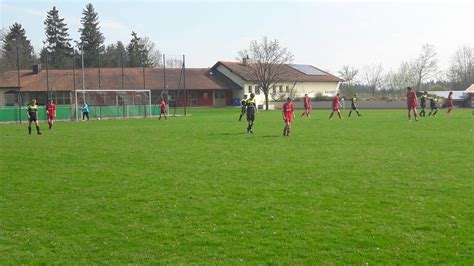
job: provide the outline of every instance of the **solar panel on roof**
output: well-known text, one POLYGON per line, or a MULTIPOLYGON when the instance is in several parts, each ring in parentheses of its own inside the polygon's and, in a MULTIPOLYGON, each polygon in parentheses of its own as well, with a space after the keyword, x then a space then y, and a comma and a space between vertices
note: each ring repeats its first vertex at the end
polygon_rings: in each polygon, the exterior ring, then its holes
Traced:
POLYGON ((290 67, 294 69, 307 75, 325 75, 327 74, 314 67, 310 65, 296 64, 289 64, 290 67))

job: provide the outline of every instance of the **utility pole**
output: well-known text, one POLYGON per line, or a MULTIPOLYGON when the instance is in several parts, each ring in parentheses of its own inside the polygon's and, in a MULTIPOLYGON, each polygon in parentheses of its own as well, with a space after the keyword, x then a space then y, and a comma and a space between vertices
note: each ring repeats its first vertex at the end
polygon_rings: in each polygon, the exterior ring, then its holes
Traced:
POLYGON ((75 66, 75 49, 73 49, 73 85, 75 101, 74 116, 76 119, 77 121, 77 113, 78 109, 77 102, 76 96, 77 98, 76 89, 76 83, 75 66))
POLYGON ((21 90, 20 73, 20 69, 19 50, 19 44, 18 35, 16 38, 17 45, 16 49, 17 65, 17 72, 18 90, 18 102, 19 104, 18 111, 20 125, 22 123, 21 112, 22 103, 21 90))
POLYGON ((145 75, 145 67, 144 58, 144 54, 142 51, 142 57, 141 55, 142 59, 141 57, 142 64, 143 80, 143 88, 145 91, 146 86, 145 75))
POLYGON ((121 53, 121 85, 123 91, 124 88, 124 65, 123 54, 123 50, 121 53))
POLYGON ((100 91, 101 87, 101 67, 100 54, 101 50, 100 52, 100 48, 99 46, 98 55, 98 87, 100 91))
POLYGON ((49 78, 49 51, 47 47, 46 50, 46 80, 47 84, 46 85, 47 93, 46 106, 48 105, 50 98, 49 78))
POLYGON ((187 116, 186 108, 187 102, 186 84, 186 73, 185 60, 185 56, 183 53, 183 62, 182 66, 183 76, 183 80, 184 96, 184 115, 187 116))
POLYGON ((81 42, 81 53, 82 69, 82 90, 85 90, 85 83, 84 68, 84 56, 83 45, 81 42))

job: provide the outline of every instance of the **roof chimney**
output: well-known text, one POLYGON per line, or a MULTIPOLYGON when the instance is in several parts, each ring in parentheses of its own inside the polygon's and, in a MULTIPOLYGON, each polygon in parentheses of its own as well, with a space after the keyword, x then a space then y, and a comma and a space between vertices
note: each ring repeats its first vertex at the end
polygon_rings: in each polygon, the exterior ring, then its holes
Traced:
POLYGON ((36 64, 32 66, 32 70, 33 74, 39 74, 37 73, 41 72, 41 64, 36 64))
POLYGON ((244 65, 247 65, 248 63, 249 57, 247 54, 246 57, 242 58, 244 59, 242 60, 244 65))

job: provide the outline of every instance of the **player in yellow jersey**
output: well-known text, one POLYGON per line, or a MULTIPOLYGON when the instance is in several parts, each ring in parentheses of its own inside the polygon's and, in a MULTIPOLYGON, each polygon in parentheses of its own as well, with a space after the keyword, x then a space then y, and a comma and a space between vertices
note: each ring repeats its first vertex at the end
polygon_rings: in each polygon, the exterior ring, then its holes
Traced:
POLYGON ((37 119, 38 106, 35 99, 33 99, 31 103, 27 105, 27 114, 29 122, 28 129, 30 135, 31 133, 31 126, 32 122, 34 122, 36 126, 37 134, 39 135, 43 134, 40 131, 38 117, 37 119))
POLYGON ((247 99, 246 104, 246 114, 248 123, 247 132, 253 134, 253 127, 255 119, 255 112, 258 112, 258 108, 256 104, 255 95, 254 93, 251 93, 249 99, 247 99))

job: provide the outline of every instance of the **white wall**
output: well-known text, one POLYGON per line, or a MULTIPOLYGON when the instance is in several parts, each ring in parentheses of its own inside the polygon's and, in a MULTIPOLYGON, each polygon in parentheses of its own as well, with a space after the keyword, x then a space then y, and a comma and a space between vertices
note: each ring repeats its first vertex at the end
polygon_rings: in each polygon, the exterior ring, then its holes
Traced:
MULTIPOLYGON (((293 88, 295 97, 303 97, 307 93, 311 97, 315 97, 318 93, 327 96, 334 96, 338 92, 339 86, 339 82, 284 82, 276 85, 277 94, 279 91, 279 86, 283 86, 283 94, 288 95, 286 88, 287 86, 291 92, 293 88)), ((241 87, 244 89, 233 91, 233 98, 237 98, 242 99, 245 94, 250 95, 249 86, 252 86, 252 92, 256 93, 255 89, 256 85, 253 83, 249 83, 233 72, 223 65, 219 65, 216 70, 218 71, 226 76, 241 87)), ((260 94, 256 94, 256 99, 258 104, 264 103, 265 97, 262 90, 260 94)), ((269 95, 270 101, 273 98, 269 95)), ((272 93, 272 89, 270 89, 270 94, 272 93)))
MULTIPOLYGON (((294 82, 288 83, 276 84, 276 91, 279 95, 279 86, 283 86, 283 94, 289 97, 289 93, 286 92, 287 85, 290 91, 293 89, 294 93, 294 97, 303 97, 306 93, 310 97, 314 97, 318 94, 321 94, 325 96, 334 96, 338 92, 339 86, 339 82, 298 82, 295 84, 294 82)), ((244 94, 250 95, 249 86, 252 86, 252 92, 256 93, 255 84, 244 84, 244 90, 239 93, 238 95, 234 95, 234 98, 242 98, 244 94)), ((256 98, 258 104, 264 103, 265 97, 262 90, 260 94, 256 94, 256 98)), ((269 98, 271 102, 272 100, 271 94, 274 90, 270 87, 270 93, 269 98)))

